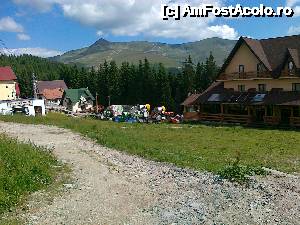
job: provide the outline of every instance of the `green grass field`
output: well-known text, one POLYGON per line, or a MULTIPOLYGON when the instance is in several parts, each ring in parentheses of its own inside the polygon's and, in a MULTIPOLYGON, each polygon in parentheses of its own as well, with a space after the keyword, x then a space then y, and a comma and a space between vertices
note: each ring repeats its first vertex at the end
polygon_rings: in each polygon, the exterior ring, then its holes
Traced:
POLYGON ((0 223, 2 225, 1 214, 16 206, 19 203, 30 193, 44 188, 53 182, 56 175, 56 171, 53 166, 57 165, 57 161, 50 153, 30 144, 26 144, 20 143, 14 139, 12 139, 3 134, 0 134, 0 223))
POLYGON ((20 116, 6 117, 0 117, 0 120, 24 123, 47 124, 67 128, 80 133, 96 140, 100 144, 153 160, 173 163, 181 167, 188 167, 200 170, 205 170, 215 172, 220 170, 235 161, 236 157, 240 155, 241 165, 258 166, 264 166, 286 172, 300 172, 300 132, 291 130, 258 129, 246 128, 235 126, 231 127, 221 126, 190 125, 186 124, 179 125, 165 124, 136 124, 118 123, 88 119, 81 119, 73 118, 60 114, 51 113, 44 117, 36 117, 36 118, 20 116))

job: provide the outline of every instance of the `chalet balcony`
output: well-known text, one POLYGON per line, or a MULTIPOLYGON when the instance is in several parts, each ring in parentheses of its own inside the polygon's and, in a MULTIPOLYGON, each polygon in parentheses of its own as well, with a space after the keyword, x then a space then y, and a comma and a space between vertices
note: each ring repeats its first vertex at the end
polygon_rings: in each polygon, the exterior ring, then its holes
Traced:
POLYGON ((246 79, 263 78, 268 78, 272 77, 270 72, 264 72, 250 71, 252 72, 247 72, 241 73, 237 72, 233 73, 223 73, 220 75, 218 80, 227 80, 242 79, 246 79))
POLYGON ((282 71, 281 73, 281 77, 299 77, 299 74, 295 73, 297 72, 286 71, 282 71))

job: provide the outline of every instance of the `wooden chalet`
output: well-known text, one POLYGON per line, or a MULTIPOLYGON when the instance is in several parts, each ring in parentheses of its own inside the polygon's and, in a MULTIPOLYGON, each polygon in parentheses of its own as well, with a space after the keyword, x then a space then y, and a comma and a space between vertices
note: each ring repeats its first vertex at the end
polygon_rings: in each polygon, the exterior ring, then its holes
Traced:
POLYGON ((62 80, 54 80, 52 81, 38 81, 37 84, 37 94, 40 99, 45 99, 47 105, 54 105, 52 104, 58 105, 60 104, 64 91, 68 89, 64 81, 62 80))
POLYGON ((193 101, 187 104, 183 103, 185 110, 184 112, 185 120, 192 120, 226 122, 231 122, 245 124, 256 124, 294 126, 300 127, 300 35, 258 40, 244 37, 240 38, 225 62, 220 71, 217 81, 193 101), (189 106, 193 106, 192 110, 189 106))

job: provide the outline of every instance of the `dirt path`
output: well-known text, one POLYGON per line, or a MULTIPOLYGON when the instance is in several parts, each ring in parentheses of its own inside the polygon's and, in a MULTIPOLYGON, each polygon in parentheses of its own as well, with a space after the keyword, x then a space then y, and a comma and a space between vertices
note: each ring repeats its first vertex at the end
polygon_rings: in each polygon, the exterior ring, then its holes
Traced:
POLYGON ((276 175, 256 179, 251 182, 250 187, 243 187, 220 180, 211 174, 182 169, 170 165, 148 161, 137 157, 131 156, 97 145, 92 141, 68 130, 54 127, 16 124, 0 122, 0 131, 24 141, 30 141, 38 145, 45 146, 52 149, 58 159, 71 165, 73 180, 72 184, 66 184, 63 192, 56 196, 50 204, 30 203, 28 211, 24 216, 29 224, 145 224, 269 224, 300 224, 300 181, 299 177, 276 175))

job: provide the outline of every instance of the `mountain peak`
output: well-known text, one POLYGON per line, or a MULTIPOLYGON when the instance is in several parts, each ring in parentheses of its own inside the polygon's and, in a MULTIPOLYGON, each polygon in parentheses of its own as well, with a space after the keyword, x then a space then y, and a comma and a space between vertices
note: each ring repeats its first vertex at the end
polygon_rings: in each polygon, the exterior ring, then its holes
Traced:
POLYGON ((88 49, 83 53, 84 55, 91 54, 101 51, 106 51, 110 49, 111 42, 108 41, 103 38, 98 39, 95 43, 88 47, 88 49))
POLYGON ((56 59, 59 61, 69 63, 76 63, 87 66, 97 66, 105 61, 109 61, 114 60, 119 66, 125 61, 130 63, 137 64, 141 58, 141 60, 146 58, 153 64, 163 63, 168 68, 177 68, 182 66, 182 63, 190 54, 194 62, 205 62, 211 51, 218 65, 221 65, 232 49, 236 42, 231 40, 225 40, 216 38, 180 44, 165 44, 158 42, 132 41, 133 42, 112 42, 108 41, 103 38, 101 38, 90 46, 79 50, 67 53, 56 59))
POLYGON ((93 45, 106 45, 110 43, 110 42, 103 38, 100 38, 100 39, 96 41, 93 45))

